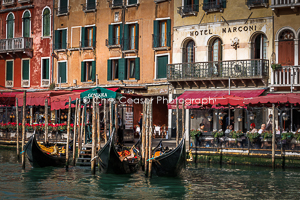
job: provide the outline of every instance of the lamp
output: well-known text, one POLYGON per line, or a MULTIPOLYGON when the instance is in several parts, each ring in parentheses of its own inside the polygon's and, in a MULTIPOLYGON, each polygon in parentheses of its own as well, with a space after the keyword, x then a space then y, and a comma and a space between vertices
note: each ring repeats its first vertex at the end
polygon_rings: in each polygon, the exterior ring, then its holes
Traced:
POLYGON ((213 118, 210 114, 207 118, 209 122, 211 122, 213 118))
POLYGON ((243 118, 242 116, 238 116, 237 118, 238 122, 242 122, 243 118))
POLYGON ((219 113, 219 120, 223 120, 224 116, 224 114, 223 113, 219 113))
POLYGON ((283 113, 282 116, 283 120, 286 121, 288 120, 288 115, 285 113, 283 113))
POLYGON ((12 113, 11 112, 10 118, 15 118, 14 114, 12 113))
POLYGON ((27 120, 29 118, 31 118, 29 111, 26 116, 27 120))
POLYGON ((191 114, 190 117, 192 119, 194 119, 195 115, 193 114, 191 114))
POLYGON ((250 120, 254 120, 255 117, 253 113, 251 112, 249 115, 250 120))

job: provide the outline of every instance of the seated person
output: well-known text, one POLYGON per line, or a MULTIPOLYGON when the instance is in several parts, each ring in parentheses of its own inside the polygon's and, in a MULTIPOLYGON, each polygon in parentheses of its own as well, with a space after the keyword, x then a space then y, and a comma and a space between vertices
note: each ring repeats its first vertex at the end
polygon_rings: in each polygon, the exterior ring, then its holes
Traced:
POLYGON ((133 150, 133 148, 131 148, 130 151, 130 155, 124 156, 126 155, 122 156, 119 157, 122 163, 125 159, 125 161, 129 159, 131 159, 135 157, 133 150))
POLYGON ((225 130, 225 134, 229 134, 232 130, 233 132, 233 125, 231 125, 227 126, 227 129, 225 130))
POLYGON ((263 124, 262 123, 261 128, 258 132, 260 134, 262 134, 265 130, 266 126, 267 125, 263 124))
POLYGON ((250 133, 256 133, 257 131, 257 129, 255 129, 255 123, 251 123, 250 128, 250 133))

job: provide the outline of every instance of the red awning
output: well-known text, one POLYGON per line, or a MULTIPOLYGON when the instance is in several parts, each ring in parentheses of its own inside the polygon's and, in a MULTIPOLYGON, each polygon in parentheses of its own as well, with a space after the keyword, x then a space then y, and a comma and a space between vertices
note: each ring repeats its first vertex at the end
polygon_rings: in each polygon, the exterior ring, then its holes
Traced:
POLYGON ((243 98, 256 97, 260 95, 266 90, 262 89, 259 89, 261 90, 234 90, 230 91, 231 95, 228 95, 228 90, 212 91, 187 91, 185 92, 180 96, 168 104, 168 108, 171 109, 176 109, 176 100, 179 99, 179 105, 181 101, 183 98, 185 101, 186 109, 199 108, 203 105, 226 105, 230 104, 236 106, 238 105, 243 106, 243 98))
POLYGON ((15 98, 17 94, 24 93, 22 92, 1 92, 0 95, 0 105, 7 106, 14 106, 15 104, 15 98))
MULTIPOLYGON (((74 93, 67 94, 56 96, 54 96, 50 98, 51 106, 51 110, 68 109, 68 105, 65 105, 66 102, 69 102, 69 97, 71 97, 71 101, 78 99, 76 98, 80 99, 80 93, 82 92, 72 92, 74 93)), ((71 104, 71 107, 73 108, 76 106, 73 104, 71 104)))
POLYGON ((273 104, 300 104, 300 94, 289 93, 287 94, 269 94, 265 96, 249 98, 245 98, 244 100, 244 104, 247 105, 251 104, 250 105, 273 104))
MULTIPOLYGON (((51 97, 60 95, 65 94, 72 93, 69 91, 48 91, 44 92, 30 92, 26 93, 26 105, 29 106, 44 106, 45 104, 45 99, 48 99, 48 103, 49 107, 51 105, 50 98, 51 97)), ((18 99, 19 106, 23 106, 23 93, 21 94, 17 94, 16 96, 18 99)))

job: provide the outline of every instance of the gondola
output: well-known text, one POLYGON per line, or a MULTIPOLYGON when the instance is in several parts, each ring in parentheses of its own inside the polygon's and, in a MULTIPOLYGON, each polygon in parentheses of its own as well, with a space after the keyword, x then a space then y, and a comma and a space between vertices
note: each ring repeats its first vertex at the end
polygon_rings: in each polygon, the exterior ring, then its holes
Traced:
POLYGON ((109 139, 105 145, 98 153, 99 166, 99 170, 103 173, 124 174, 128 174, 136 172, 139 169, 140 165, 140 155, 135 158, 131 160, 125 160, 121 161, 118 153, 115 147, 114 138, 115 131, 113 131, 110 138, 109 139))
MULTIPOLYGON (((176 148, 170 151, 162 152, 162 154, 156 157, 152 158, 152 175, 163 176, 169 176, 173 177, 178 176, 183 168, 185 168, 186 164, 186 154, 185 139, 184 137, 176 148)), ((157 146, 153 151, 153 155, 154 155, 156 151, 163 151, 162 141, 160 141, 160 142, 157 146)))
POLYGON ((36 134, 34 133, 31 137, 27 143, 24 148, 24 153, 26 152, 27 157, 32 167, 37 167, 35 168, 43 167, 54 166, 52 167, 63 166, 66 162, 66 156, 61 156, 51 155, 44 152, 40 147, 36 140, 36 134))

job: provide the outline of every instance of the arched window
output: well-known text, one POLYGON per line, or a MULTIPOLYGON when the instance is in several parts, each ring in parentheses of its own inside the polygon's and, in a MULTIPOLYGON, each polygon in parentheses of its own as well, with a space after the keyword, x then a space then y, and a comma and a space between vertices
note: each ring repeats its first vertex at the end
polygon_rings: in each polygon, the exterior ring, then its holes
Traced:
POLYGON ((208 76, 221 76, 223 72, 222 70, 222 66, 220 62, 221 60, 222 62, 222 42, 220 38, 214 38, 209 45, 209 52, 208 59, 209 61, 213 61, 215 62, 210 62, 208 66, 208 76))
POLYGON ((25 11, 25 13, 23 15, 23 37, 30 37, 30 13, 29 11, 25 11))
POLYGON ((294 37, 295 39, 294 33, 290 30, 284 30, 280 33, 279 37, 278 48, 278 63, 279 63, 283 66, 287 66, 294 65, 294 37))
POLYGON ((258 34, 254 39, 253 43, 252 56, 253 59, 267 59, 267 53, 266 49, 267 45, 267 39, 265 35, 263 34, 258 34))
POLYGON ((183 50, 183 62, 186 63, 191 63, 195 62, 195 47, 194 49, 195 44, 193 40, 191 40, 187 42, 183 50))
POLYGON ((222 40, 221 42, 220 38, 217 38, 213 40, 211 44, 211 54, 210 61, 221 61, 222 59, 222 40))
POLYGON ((45 10, 44 8, 43 15, 43 34, 44 38, 46 36, 50 36, 50 10, 51 9, 47 8, 45 10))
POLYGON ((14 36, 14 16, 11 12, 7 18, 7 39, 15 37, 14 36))

